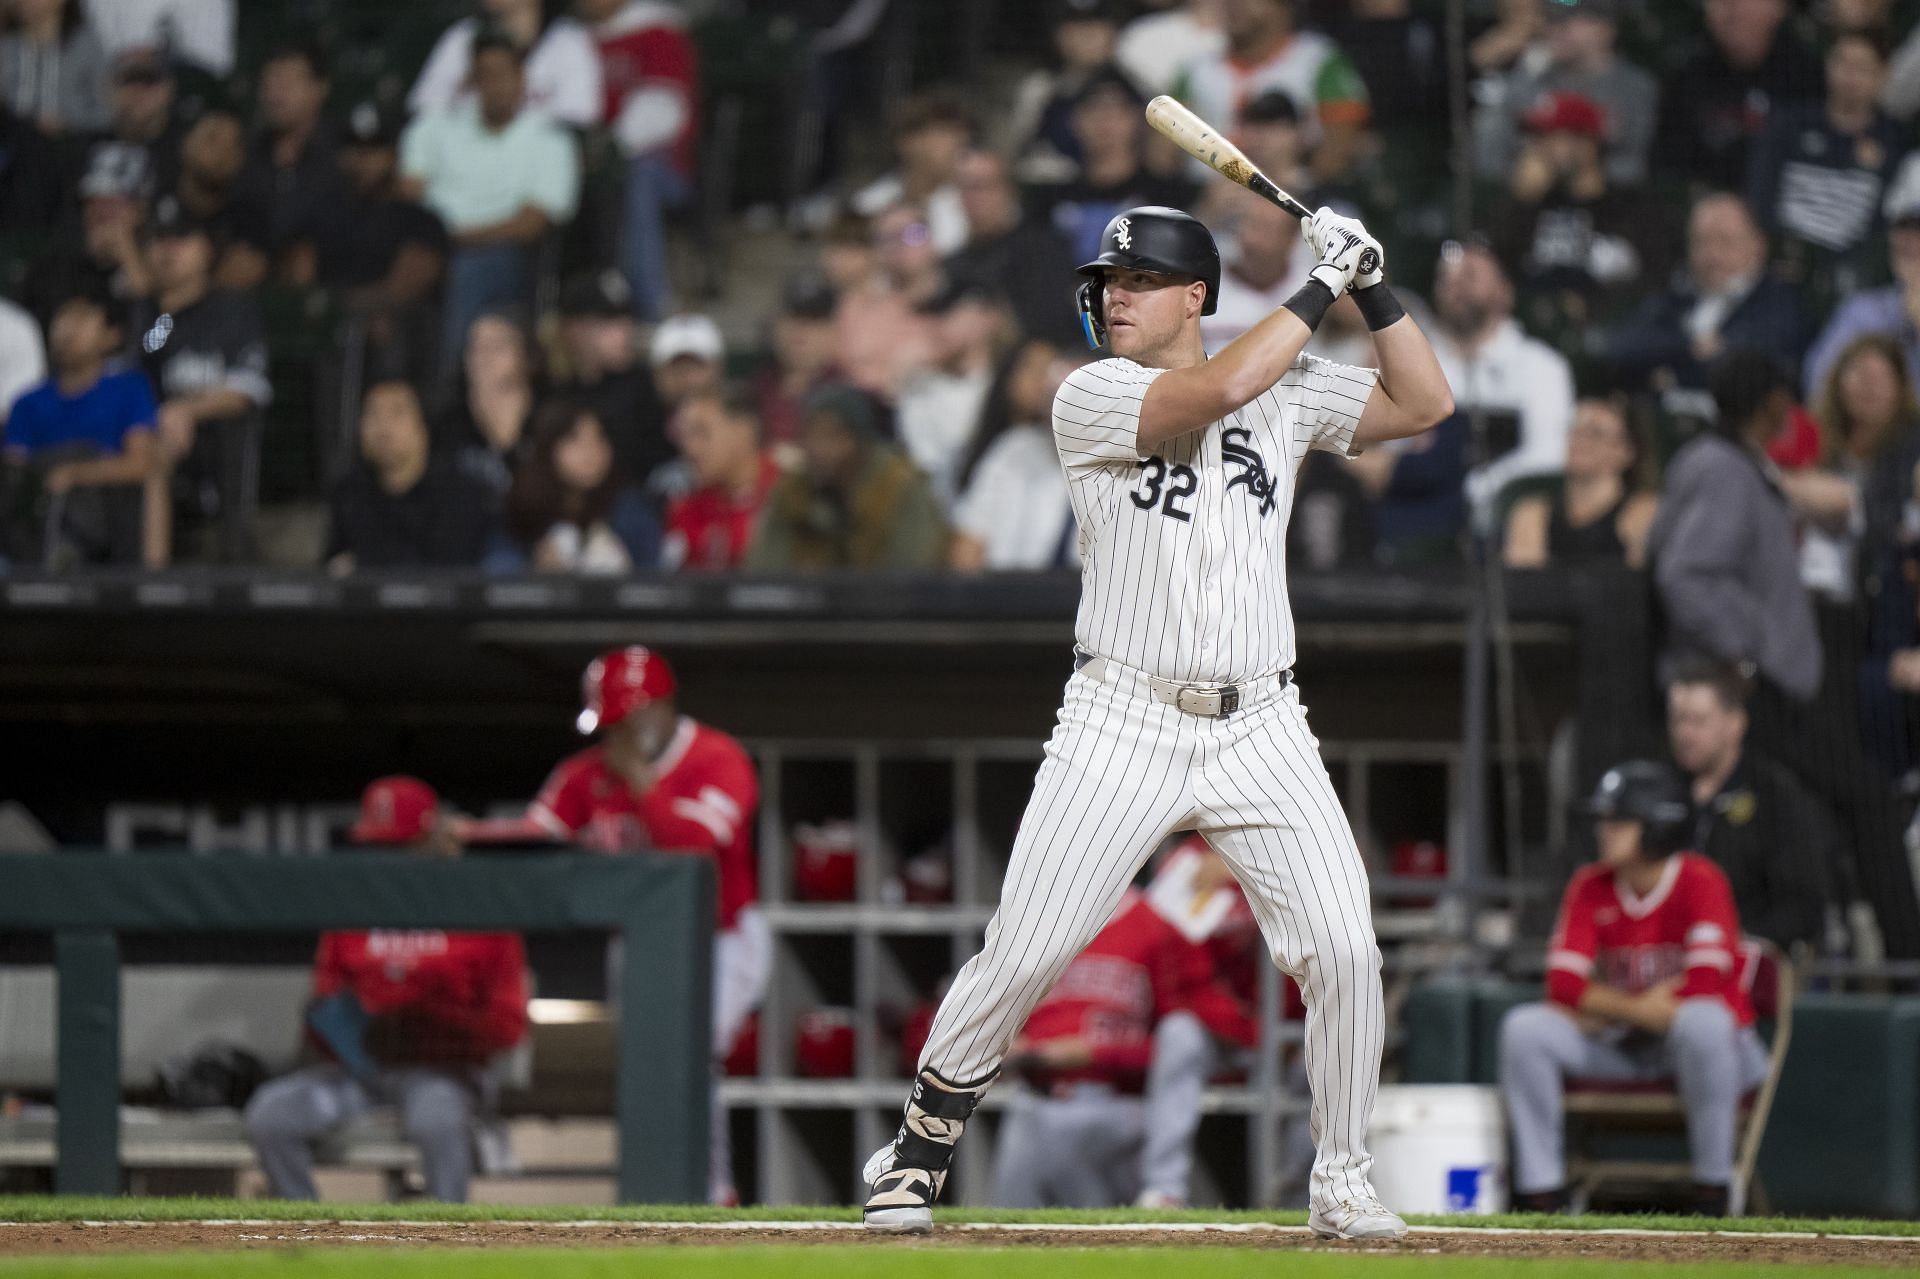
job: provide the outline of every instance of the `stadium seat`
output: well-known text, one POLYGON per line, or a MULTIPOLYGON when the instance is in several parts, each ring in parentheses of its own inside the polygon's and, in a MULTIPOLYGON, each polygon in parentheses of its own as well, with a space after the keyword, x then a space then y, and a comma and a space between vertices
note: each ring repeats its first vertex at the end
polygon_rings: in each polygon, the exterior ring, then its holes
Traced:
MULTIPOLYGON (((1691 1181, 1691 1167, 1686 1159, 1596 1157, 1585 1152, 1584 1146, 1604 1130, 1684 1131, 1685 1114, 1671 1081, 1627 1082, 1569 1079, 1564 1100, 1568 1122, 1568 1180, 1577 1210, 1583 1210, 1597 1187, 1606 1182, 1667 1183, 1691 1181)), ((1742 1098, 1736 1133, 1735 1163, 1729 1190, 1729 1214, 1744 1215, 1751 1196, 1765 1206, 1764 1188, 1756 1183, 1755 1167, 1790 1042, 1794 988, 1792 965, 1777 947, 1763 939, 1747 938, 1744 944, 1756 956, 1749 968, 1749 990, 1758 1023, 1770 1040, 1768 1072, 1761 1084, 1742 1098)))

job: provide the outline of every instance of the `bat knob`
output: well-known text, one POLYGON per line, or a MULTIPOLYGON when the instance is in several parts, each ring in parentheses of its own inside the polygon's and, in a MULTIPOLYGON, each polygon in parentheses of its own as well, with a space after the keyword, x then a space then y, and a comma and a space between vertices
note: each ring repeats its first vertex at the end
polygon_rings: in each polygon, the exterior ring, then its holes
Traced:
POLYGON ((1359 257, 1356 269, 1356 275, 1369 275, 1380 267, 1380 256, 1377 250, 1370 248, 1366 248, 1359 257))

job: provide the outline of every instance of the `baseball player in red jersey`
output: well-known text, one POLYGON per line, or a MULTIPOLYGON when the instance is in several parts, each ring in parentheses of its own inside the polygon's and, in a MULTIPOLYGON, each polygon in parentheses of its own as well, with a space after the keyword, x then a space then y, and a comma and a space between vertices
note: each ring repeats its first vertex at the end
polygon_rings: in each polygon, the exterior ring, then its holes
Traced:
MULTIPOLYGON (((310 1041, 329 1060, 273 1080, 252 1097, 245 1114, 246 1129, 276 1197, 314 1199, 312 1144, 377 1104, 397 1105, 406 1134, 420 1146, 428 1194, 445 1202, 465 1201, 472 1167, 472 1122, 490 1088, 486 1065, 522 1040, 526 1030, 526 961, 521 939, 512 933, 451 933, 434 929, 324 933, 319 944, 308 1024, 310 1041)), ((439 802, 430 787, 412 777, 384 778, 367 787, 355 842, 430 851, 439 802)))
MULTIPOLYGON (((1226 878, 1195 874, 1214 855, 1189 852, 1171 858, 1147 892, 1130 892, 1107 924, 1036 1007, 1012 1048, 1007 1067, 1027 1082, 1010 1103, 996 1165, 994 1203, 1011 1207, 1101 1207, 1132 1203, 1142 1187, 1144 1149, 1151 1145, 1155 1108, 1148 1093, 1156 1059, 1156 1025, 1172 1015, 1188 1018, 1226 1041, 1250 1047, 1257 1039, 1257 1025, 1247 1008, 1220 980, 1206 938, 1244 901, 1226 878)), ((1198 1093, 1188 1101, 1197 1120, 1198 1093)))
POLYGON ((1515 1207, 1551 1211, 1566 1208, 1562 1089, 1567 1079, 1635 1081, 1673 1078, 1685 1107, 1698 1210, 1711 1215, 1726 1214, 1738 1100, 1765 1077, 1767 1061, 1747 992, 1752 977, 1729 884, 1714 862, 1686 850, 1694 815, 1685 781, 1666 764, 1637 761, 1616 766, 1601 779, 1589 807, 1596 820, 1600 859, 1576 873, 1566 889, 1549 953, 1548 1001, 1512 1009, 1500 1028, 1500 1081, 1513 1133, 1515 1207))
MULTIPOLYGON (((642 646, 612 650, 590 662, 583 679, 583 709, 576 722, 581 733, 598 737, 591 746, 559 762, 521 819, 461 823, 456 829, 469 841, 546 838, 609 854, 649 851, 713 857, 718 873, 718 916, 714 950, 712 1048, 716 1061, 723 1059, 746 1019, 763 998, 771 969, 772 937, 758 908, 753 833, 758 801, 757 773, 746 751, 730 735, 678 713, 675 679, 666 659, 642 646)), ((711 1193, 717 1202, 733 1201, 725 1112, 715 1105, 711 1193)))

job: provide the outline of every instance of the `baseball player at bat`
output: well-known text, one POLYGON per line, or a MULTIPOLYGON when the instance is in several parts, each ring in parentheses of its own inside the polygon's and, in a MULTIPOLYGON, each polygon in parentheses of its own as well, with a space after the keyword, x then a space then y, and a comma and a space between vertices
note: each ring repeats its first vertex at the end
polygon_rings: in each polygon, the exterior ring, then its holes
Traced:
POLYGON ((1320 209, 1302 224, 1317 261, 1308 281, 1280 308, 1210 357, 1198 324, 1215 307, 1221 261, 1208 228, 1173 208, 1144 206, 1113 217, 1085 274, 1080 303, 1089 334, 1112 354, 1069 375, 1054 399, 1053 429, 1080 529, 1083 574, 1074 665, 981 951, 962 968, 936 1015, 896 1139, 868 1160, 866 1224, 877 1231, 925 1233, 961 1131, 1032 1008, 1109 918, 1141 864, 1171 831, 1198 830, 1227 862, 1247 894, 1275 964, 1300 982, 1307 1010, 1305 1050, 1316 1144, 1310 1223, 1319 1235, 1343 1238, 1399 1238, 1406 1226, 1376 1198, 1364 1139, 1377 1088, 1385 1018, 1366 871, 1305 719, 1292 669, 1296 650, 1283 561, 1294 478, 1310 448, 1345 454, 1425 431, 1452 411, 1452 392, 1427 340, 1384 283, 1381 248, 1360 222, 1320 209), (1302 351, 1334 300, 1351 291, 1374 336, 1378 370, 1327 363, 1302 351))

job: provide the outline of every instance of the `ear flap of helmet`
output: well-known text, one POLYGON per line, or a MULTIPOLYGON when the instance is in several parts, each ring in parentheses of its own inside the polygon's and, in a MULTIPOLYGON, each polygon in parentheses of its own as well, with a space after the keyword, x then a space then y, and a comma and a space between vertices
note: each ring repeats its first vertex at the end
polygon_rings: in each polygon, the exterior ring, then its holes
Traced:
POLYGON ((1077 302, 1084 333, 1091 349, 1098 349, 1105 344, 1107 336, 1103 310, 1104 281, 1094 278, 1082 282, 1077 291, 1077 302))

